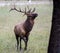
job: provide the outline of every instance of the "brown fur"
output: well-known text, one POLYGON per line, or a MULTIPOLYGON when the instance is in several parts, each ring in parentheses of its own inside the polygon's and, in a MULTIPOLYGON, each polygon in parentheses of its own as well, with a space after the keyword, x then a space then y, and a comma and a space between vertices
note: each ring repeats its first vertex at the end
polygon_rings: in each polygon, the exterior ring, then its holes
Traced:
POLYGON ((17 24, 14 29, 15 34, 19 35, 17 36, 23 35, 27 34, 26 33, 24 29, 24 25, 23 27, 24 23, 20 23, 22 24, 17 24))

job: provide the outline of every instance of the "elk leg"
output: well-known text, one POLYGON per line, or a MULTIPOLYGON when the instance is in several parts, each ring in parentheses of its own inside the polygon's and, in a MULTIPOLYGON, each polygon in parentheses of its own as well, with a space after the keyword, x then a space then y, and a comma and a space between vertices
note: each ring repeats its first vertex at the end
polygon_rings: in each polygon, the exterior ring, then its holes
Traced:
POLYGON ((27 50, 27 47, 28 37, 26 37, 25 46, 24 50, 27 50))
POLYGON ((25 46, 24 50, 28 50, 27 49, 28 38, 30 33, 27 33, 26 36, 25 46))
POLYGON ((18 51, 19 41, 17 36, 16 35, 17 45, 17 49, 18 51))
POLYGON ((27 50, 25 49, 27 45, 27 42, 26 37, 24 37, 22 38, 25 43, 25 47, 24 49, 27 50))
POLYGON ((20 36, 20 51, 22 47, 21 46, 21 42, 22 38, 20 36))

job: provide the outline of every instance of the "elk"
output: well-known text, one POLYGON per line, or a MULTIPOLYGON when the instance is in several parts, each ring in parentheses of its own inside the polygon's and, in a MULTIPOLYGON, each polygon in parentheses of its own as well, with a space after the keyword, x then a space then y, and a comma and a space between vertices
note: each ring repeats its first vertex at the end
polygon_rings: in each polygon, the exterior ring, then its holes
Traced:
POLYGON ((16 8, 17 7, 11 8, 10 11, 14 10, 18 12, 25 13, 23 14, 27 16, 27 19, 22 23, 20 23, 16 25, 15 24, 14 31, 17 42, 17 49, 18 51, 19 41, 20 40, 20 51, 22 49, 21 45, 21 41, 22 39, 25 43, 25 47, 24 50, 27 50, 27 44, 29 35, 32 29, 34 24, 34 20, 38 15, 39 14, 35 13, 34 14, 35 8, 31 11, 31 7, 29 10, 29 7, 27 12, 25 7, 25 10, 23 12, 20 8, 19 10, 17 9, 16 8), (19 38, 20 38, 21 39, 19 39, 19 38))

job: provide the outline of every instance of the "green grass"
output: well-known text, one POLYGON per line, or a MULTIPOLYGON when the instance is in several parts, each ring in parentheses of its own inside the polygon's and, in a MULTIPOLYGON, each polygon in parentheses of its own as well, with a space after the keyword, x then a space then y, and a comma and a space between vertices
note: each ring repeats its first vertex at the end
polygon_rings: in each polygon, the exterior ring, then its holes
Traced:
MULTIPOLYGON (((32 31, 31 32, 30 37, 29 35, 28 47, 27 51, 23 52, 26 53, 47 53, 48 44, 50 31, 51 25, 52 10, 52 5, 31 5, 29 6, 33 8, 36 7, 36 12, 38 13, 38 17, 35 19, 35 23, 32 31)), ((22 16, 24 15, 18 12, 14 11, 9 12, 9 11, 11 7, 12 6, 6 6, 4 7, 0 7, 0 53, 20 53, 20 50, 19 52, 17 51, 16 50, 16 41, 13 29, 14 29, 15 24, 16 24, 26 19, 26 16, 22 16)), ((18 9, 19 7, 23 9, 24 9, 25 6, 17 6, 18 9)), ((24 47, 24 43, 22 43, 23 45, 24 47)))

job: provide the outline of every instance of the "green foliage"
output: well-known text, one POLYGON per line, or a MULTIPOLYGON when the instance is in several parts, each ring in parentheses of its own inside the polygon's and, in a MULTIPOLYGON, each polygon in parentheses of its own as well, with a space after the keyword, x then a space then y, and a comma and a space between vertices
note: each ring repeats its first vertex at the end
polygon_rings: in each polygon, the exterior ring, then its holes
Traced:
MULTIPOLYGON (((31 32, 30 37, 29 35, 28 47, 27 51, 23 52, 26 53, 47 53, 47 49, 48 45, 49 37, 51 25, 52 9, 52 6, 50 5, 30 5, 31 9, 32 8, 36 7, 36 11, 38 14, 38 16, 35 20, 35 24, 32 31, 31 32)), ((18 53, 18 52, 16 49, 16 41, 13 29, 14 29, 15 24, 16 24, 26 19, 26 16, 22 16, 24 15, 18 12, 14 11, 9 12, 10 8, 12 7, 10 6, 6 6, 4 7, 0 7, 0 53, 18 53)), ((23 9, 24 9, 24 6, 17 6, 18 9, 19 7, 23 9)), ((24 42, 22 43, 23 45, 21 46, 24 46, 24 42)), ((19 52, 20 53, 20 50, 19 52)))

